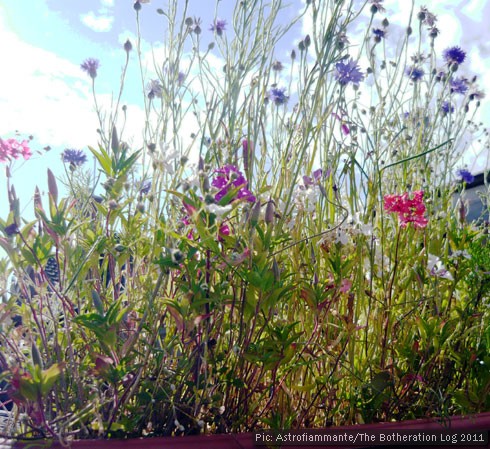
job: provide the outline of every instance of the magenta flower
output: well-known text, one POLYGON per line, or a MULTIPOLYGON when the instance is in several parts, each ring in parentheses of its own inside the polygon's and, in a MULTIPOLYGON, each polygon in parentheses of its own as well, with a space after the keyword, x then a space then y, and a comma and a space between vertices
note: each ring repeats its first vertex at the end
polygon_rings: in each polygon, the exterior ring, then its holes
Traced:
POLYGON ((238 168, 232 165, 226 165, 215 172, 219 175, 212 180, 212 186, 220 190, 218 192, 215 196, 215 200, 218 202, 227 195, 230 190, 238 190, 235 197, 232 201, 236 199, 244 199, 250 202, 255 202, 256 200, 255 196, 248 190, 248 182, 238 168))
POLYGON ((426 208, 423 199, 424 191, 417 191, 413 193, 413 199, 409 198, 409 194, 405 193, 401 195, 385 195, 384 200, 384 211, 397 213, 402 228, 405 228, 408 223, 413 223, 416 228, 425 228, 429 222, 425 216, 426 208))
POLYGON ((28 145, 28 141, 23 139, 22 143, 13 138, 5 140, 0 139, 0 162, 5 162, 11 159, 18 159, 22 155, 26 161, 28 159, 33 155, 28 145))

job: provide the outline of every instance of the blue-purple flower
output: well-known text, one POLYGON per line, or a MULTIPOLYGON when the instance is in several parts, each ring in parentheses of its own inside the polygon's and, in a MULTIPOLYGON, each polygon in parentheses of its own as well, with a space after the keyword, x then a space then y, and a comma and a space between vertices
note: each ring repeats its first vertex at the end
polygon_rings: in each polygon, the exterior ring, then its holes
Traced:
POLYGON ((98 69, 100 65, 99 60, 92 58, 88 58, 80 65, 81 69, 87 73, 94 80, 97 75, 97 69, 98 69))
POLYGON ((448 101, 444 101, 441 106, 441 109, 445 115, 446 114, 453 113, 455 110, 454 106, 449 102, 448 101))
POLYGON ((279 88, 273 87, 275 88, 270 89, 268 93, 268 99, 278 106, 287 103, 287 102, 289 98, 285 93, 286 88, 279 88))
POLYGON ((147 195, 150 191, 152 183, 150 183, 152 182, 148 180, 144 182, 143 183, 140 189, 140 193, 143 195, 147 195))
POLYGON ((221 36, 226 29, 227 22, 225 21, 227 20, 217 19, 216 19, 212 25, 210 27, 210 31, 216 32, 215 33, 219 36, 221 36))
POLYGON ((334 76, 340 84, 344 86, 351 82, 356 86, 364 79, 364 75, 359 68, 358 63, 351 58, 347 63, 342 61, 338 62, 335 66, 335 72, 334 76))
POLYGON ((443 55, 444 58, 448 65, 455 63, 459 65, 463 63, 466 57, 466 52, 461 49, 460 47, 456 46, 452 47, 450 47, 444 50, 443 55))
POLYGON ((468 184, 473 182, 474 181, 474 177, 471 173, 471 172, 466 169, 458 169, 456 173, 462 182, 468 183, 468 184))
POLYGON ((376 42, 380 42, 385 36, 386 35, 386 31, 383 29, 377 28, 373 28, 372 31, 376 42))
POLYGON ((238 199, 244 199, 250 202, 255 202, 256 200, 255 196, 248 190, 248 182, 241 172, 233 165, 226 165, 216 171, 217 176, 212 180, 212 186, 219 190, 215 196, 215 200, 218 202, 227 195, 230 190, 237 190, 236 196, 231 200, 238 199))
POLYGON ((455 78, 451 79, 450 83, 450 87, 451 93, 458 93, 464 95, 468 90, 468 81, 467 79, 463 77, 458 77, 460 78, 455 78))
POLYGON ((69 163, 74 166, 80 166, 84 164, 87 160, 87 157, 82 150, 74 149, 65 149, 62 154, 62 158, 63 162, 68 163, 69 163))
POLYGON ((162 93, 163 87, 159 80, 151 80, 148 84, 147 86, 148 90, 148 97, 150 100, 156 97, 161 98, 162 98, 162 93))
POLYGON ((406 68, 405 72, 408 77, 414 82, 420 81, 424 75, 425 73, 423 69, 417 67, 411 66, 406 68))

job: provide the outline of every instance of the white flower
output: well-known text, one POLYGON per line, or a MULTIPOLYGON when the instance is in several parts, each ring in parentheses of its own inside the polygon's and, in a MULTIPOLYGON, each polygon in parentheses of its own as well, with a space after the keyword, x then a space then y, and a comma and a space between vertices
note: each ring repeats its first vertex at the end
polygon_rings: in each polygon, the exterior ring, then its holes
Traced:
POLYGON ((214 214, 218 217, 220 217, 232 210, 232 205, 222 206, 220 206, 216 204, 208 204, 210 205, 206 205, 206 210, 210 213, 214 214))
POLYGON ((456 258, 463 257, 469 260, 470 258, 471 260, 471 255, 465 250, 458 250, 453 253, 452 253, 451 257, 456 258))
POLYGON ((439 257, 436 256, 429 253, 427 267, 431 275, 451 280, 453 280, 451 273, 447 270, 442 262, 439 257))

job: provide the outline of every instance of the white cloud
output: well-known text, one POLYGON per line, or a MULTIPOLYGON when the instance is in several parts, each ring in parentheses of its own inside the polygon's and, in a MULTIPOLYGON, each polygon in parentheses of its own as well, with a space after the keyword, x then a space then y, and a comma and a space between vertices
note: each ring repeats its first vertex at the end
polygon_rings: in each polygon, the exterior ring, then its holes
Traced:
POLYGON ((93 11, 90 11, 86 14, 80 15, 80 20, 88 27, 97 32, 106 32, 111 30, 114 17, 110 16, 102 15, 96 16, 93 11))
POLYGON ((114 0, 101 0, 101 5, 107 7, 113 7, 114 5, 114 0))

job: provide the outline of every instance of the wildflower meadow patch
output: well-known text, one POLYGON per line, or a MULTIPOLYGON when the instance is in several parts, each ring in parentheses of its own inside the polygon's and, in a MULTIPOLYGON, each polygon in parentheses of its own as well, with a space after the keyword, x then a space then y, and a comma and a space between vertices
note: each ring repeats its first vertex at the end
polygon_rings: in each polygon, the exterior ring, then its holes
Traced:
MULTIPOLYGON (((98 107, 97 80, 105 65, 92 54, 80 66, 90 81, 99 124, 99 146, 63 150, 64 173, 49 172, 40 183, 48 196, 33 191, 34 218, 25 218, 16 193, 14 164, 31 162, 36 140, 1 138, 0 163, 6 172, 8 216, 0 218, 0 244, 7 256, 0 260, 0 433, 21 438, 57 437, 63 440, 97 437, 178 435, 307 428, 476 413, 490 410, 490 254, 487 223, 466 221, 463 192, 475 175, 460 163, 469 131, 474 142, 488 137, 475 119, 484 97, 476 75, 466 70, 470 51, 454 43, 438 54, 433 43, 451 31, 437 28, 437 17, 424 7, 413 7, 412 22, 392 24, 381 1, 307 0, 301 13, 289 22, 280 21, 287 5, 279 0, 267 4, 259 0, 236 2, 232 17, 221 17, 217 1, 215 21, 207 24, 176 0, 157 11, 165 31, 165 52, 150 71, 143 64, 140 36, 121 47, 122 71, 120 93, 109 112, 98 107), (139 89, 146 118, 141 123, 142 146, 135 146, 125 132, 124 121, 133 119, 124 103, 124 89, 139 89), (124 85, 127 66, 141 63, 141 85, 124 85), (296 43, 287 40, 304 18, 311 22, 311 32, 296 43), (281 58, 277 46, 290 45, 289 57, 281 58), (461 203, 453 202, 455 192, 461 193, 461 203)), ((133 2, 137 31, 144 25, 141 12, 155 9, 151 2, 133 2)))

